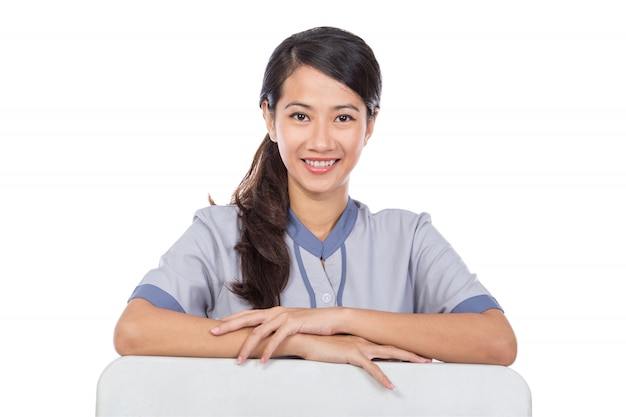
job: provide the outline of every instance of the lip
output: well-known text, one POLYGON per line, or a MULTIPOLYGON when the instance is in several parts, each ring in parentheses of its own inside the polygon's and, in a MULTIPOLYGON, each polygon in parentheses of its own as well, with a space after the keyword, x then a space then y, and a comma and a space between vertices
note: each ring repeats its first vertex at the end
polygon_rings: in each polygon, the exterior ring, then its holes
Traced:
POLYGON ((340 159, 336 158, 303 158, 302 162, 305 168, 310 172, 317 175, 324 174, 332 170, 336 166, 340 159), (307 161, 321 164, 318 166, 310 165, 307 161), (330 161, 336 161, 329 165, 324 164, 330 161))

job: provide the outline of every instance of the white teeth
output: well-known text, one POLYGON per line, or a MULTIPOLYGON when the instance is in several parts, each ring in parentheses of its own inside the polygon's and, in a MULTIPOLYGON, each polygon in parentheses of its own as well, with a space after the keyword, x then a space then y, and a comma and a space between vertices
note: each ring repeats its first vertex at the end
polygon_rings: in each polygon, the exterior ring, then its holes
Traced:
POLYGON ((335 164, 337 160, 318 161, 308 160, 304 159, 305 163, 313 167, 320 168, 324 167, 328 167, 335 164))

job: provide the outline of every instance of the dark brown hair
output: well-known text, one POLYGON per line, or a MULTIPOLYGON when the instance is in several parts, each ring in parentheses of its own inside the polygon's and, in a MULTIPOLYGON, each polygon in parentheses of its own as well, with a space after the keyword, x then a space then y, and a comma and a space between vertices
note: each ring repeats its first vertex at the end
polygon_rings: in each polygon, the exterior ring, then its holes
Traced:
MULTIPOLYGON (((287 171, 280 156, 277 144, 269 139, 269 133, 263 140, 254 157, 250 168, 233 195, 231 203, 238 205, 241 230, 240 239, 235 247, 241 258, 242 281, 230 286, 233 292, 250 303, 253 308, 269 308, 280 304, 280 294, 287 284, 290 270, 289 251, 284 238, 289 214, 289 201, 287 181, 287 171)), ((267 100, 269 111, 274 111, 277 102, 281 96, 283 82, 301 65, 310 66, 339 81, 354 90, 363 100, 371 117, 380 105, 382 81, 379 65, 370 47, 359 37, 347 31, 331 27, 318 27, 295 34, 286 39, 273 51, 266 68, 260 96, 260 104, 267 100)))

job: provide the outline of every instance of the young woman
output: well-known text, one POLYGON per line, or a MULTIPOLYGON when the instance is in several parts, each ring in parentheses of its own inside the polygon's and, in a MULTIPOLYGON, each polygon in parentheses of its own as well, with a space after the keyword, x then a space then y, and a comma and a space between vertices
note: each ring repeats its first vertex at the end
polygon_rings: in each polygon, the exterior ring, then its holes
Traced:
POLYGON ((349 176, 373 132, 380 104, 381 72, 373 52, 361 38, 338 28, 320 27, 292 35, 277 46, 267 65, 259 102, 268 131, 229 206, 212 205, 197 212, 191 227, 162 257, 159 268, 149 271, 135 290, 115 329, 115 346, 120 355, 157 355, 237 358, 238 364, 253 356, 264 362, 270 357, 295 356, 311 360, 354 364, 363 368, 389 389, 394 386, 372 359, 387 359, 415 362, 440 361, 510 365, 516 359, 516 338, 498 303, 467 268, 458 255, 432 225, 429 215, 389 209, 374 214, 348 194, 349 176))

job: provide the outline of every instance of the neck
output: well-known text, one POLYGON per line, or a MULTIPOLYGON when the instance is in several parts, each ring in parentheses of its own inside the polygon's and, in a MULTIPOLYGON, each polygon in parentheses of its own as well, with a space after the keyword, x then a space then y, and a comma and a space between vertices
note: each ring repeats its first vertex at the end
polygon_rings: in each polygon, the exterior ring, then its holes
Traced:
POLYGON ((348 199, 347 187, 344 192, 332 196, 323 198, 319 197, 304 196, 299 192, 290 188, 290 205, 291 209, 303 225, 321 241, 327 237, 333 229, 347 205, 348 199))

